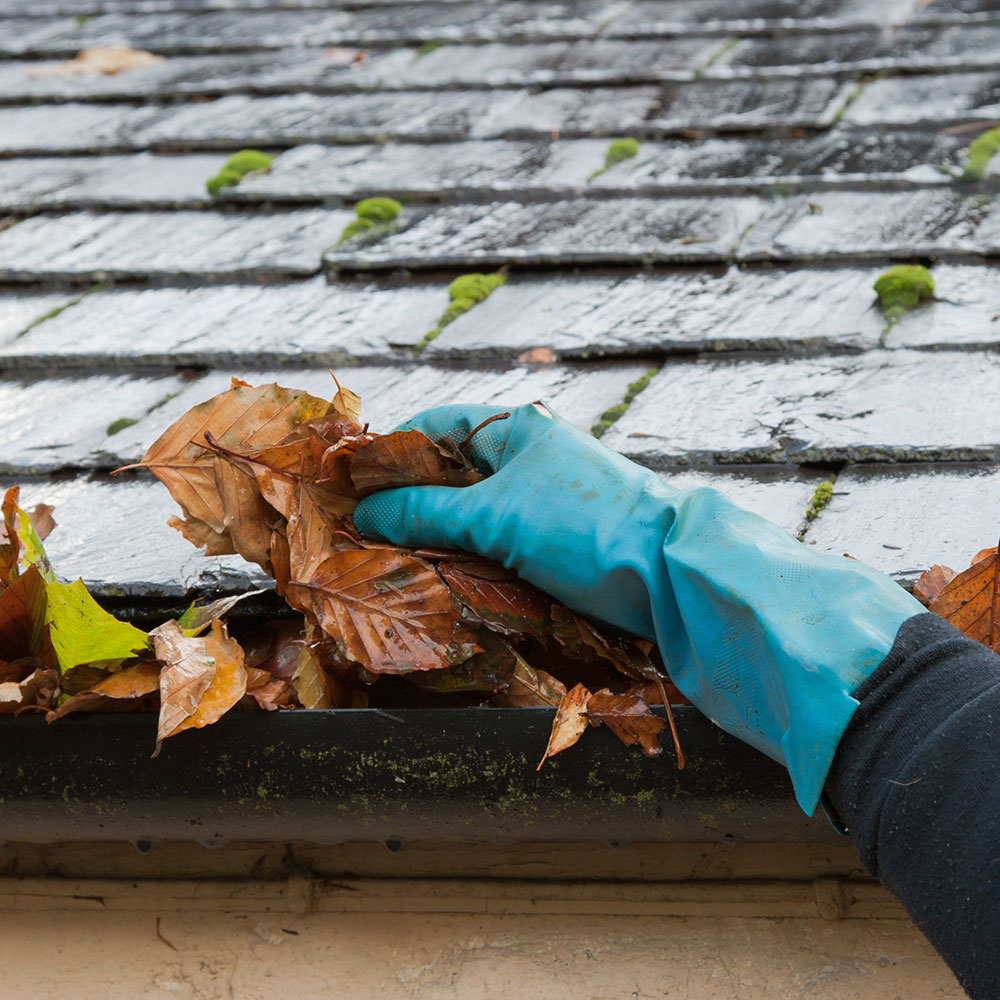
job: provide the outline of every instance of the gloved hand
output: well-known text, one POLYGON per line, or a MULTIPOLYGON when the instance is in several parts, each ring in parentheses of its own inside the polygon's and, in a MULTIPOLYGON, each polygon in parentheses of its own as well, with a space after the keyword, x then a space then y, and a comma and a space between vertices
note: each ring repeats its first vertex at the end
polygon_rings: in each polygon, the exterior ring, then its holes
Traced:
MULTIPOLYGON (((353 517, 360 532, 402 545, 466 549, 497 560, 575 610, 656 641, 673 683, 703 712, 723 728, 787 766, 801 807, 812 815, 840 738, 858 704, 850 694, 884 659, 902 622, 925 609, 893 581, 854 560, 814 553, 777 526, 730 503, 720 492, 706 488, 678 491, 557 416, 529 404, 484 427, 472 438, 472 460, 489 478, 469 488, 421 487, 383 491, 362 500, 353 517)), ((447 406, 425 411, 403 426, 458 443, 499 407, 447 406)))

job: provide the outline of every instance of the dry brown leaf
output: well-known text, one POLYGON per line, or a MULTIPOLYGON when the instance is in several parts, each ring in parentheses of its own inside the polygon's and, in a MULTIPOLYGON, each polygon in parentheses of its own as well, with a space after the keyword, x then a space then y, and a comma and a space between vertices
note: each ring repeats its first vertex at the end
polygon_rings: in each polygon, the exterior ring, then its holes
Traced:
POLYGON ((164 665, 159 678, 161 704, 157 738, 157 753, 162 740, 186 729, 200 727, 215 721, 242 698, 246 688, 246 675, 243 663, 243 653, 238 643, 228 637, 224 626, 217 620, 212 621, 210 635, 186 638, 176 621, 169 621, 149 633, 157 659, 164 665))
POLYGON ((957 574, 955 570, 935 563, 930 569, 923 572, 913 588, 913 595, 926 607, 936 598, 940 595, 957 574))
POLYGON ((58 526, 52 515, 55 508, 50 504, 39 503, 29 513, 29 517, 40 540, 44 541, 52 531, 58 526))
POLYGON ((236 385, 191 409, 172 425, 151 445, 139 465, 150 469, 166 486, 175 500, 182 506, 189 521, 202 521, 220 536, 226 533, 226 511, 216 483, 215 468, 218 456, 207 447, 206 432, 223 448, 242 453, 278 444, 303 421, 326 414, 331 404, 305 392, 286 388, 271 383, 256 387, 236 385))
POLYGON ((565 694, 560 703, 554 718, 549 740, 542 758, 536 770, 540 770, 547 759, 575 744, 587 727, 588 721, 586 710, 590 693, 583 684, 578 684, 565 694))
POLYGON ((90 689, 73 695, 54 711, 47 712, 46 721, 52 722, 71 713, 81 711, 107 711, 113 708, 112 702, 117 702, 128 710, 135 710, 134 702, 158 691, 161 666, 158 662, 145 661, 117 671, 90 689))
POLYGON ((454 459, 448 456, 428 437, 418 430, 403 430, 376 437, 357 450, 351 462, 350 474, 360 497, 382 489, 420 485, 462 487, 482 481, 483 475, 470 466, 457 464, 454 459))
POLYGON ((556 356, 551 347, 535 347, 522 352, 516 359, 518 363, 527 364, 547 365, 555 362, 556 356))
POLYGON ((939 596, 931 601, 928 610, 943 617, 967 636, 981 643, 996 652, 1000 652, 1000 556, 997 548, 979 551, 970 567, 950 581, 939 596))
POLYGON ((441 668, 461 662, 479 650, 472 630, 457 618, 449 590, 429 565, 393 549, 351 549, 333 553, 323 562, 309 582, 290 581, 286 597, 293 606, 307 613, 326 633, 343 641, 348 656, 375 673, 394 673, 441 668))
POLYGON ((119 46, 96 46, 81 50, 75 58, 58 63, 45 65, 27 70, 27 76, 37 77, 99 73, 109 75, 130 69, 154 65, 165 61, 165 57, 142 50, 119 46))
POLYGON ((626 746, 638 743, 646 756, 658 755, 663 752, 659 742, 659 733, 667 723, 651 713, 647 704, 635 693, 614 694, 608 689, 603 689, 591 695, 586 710, 588 719, 595 725, 606 724, 626 746))

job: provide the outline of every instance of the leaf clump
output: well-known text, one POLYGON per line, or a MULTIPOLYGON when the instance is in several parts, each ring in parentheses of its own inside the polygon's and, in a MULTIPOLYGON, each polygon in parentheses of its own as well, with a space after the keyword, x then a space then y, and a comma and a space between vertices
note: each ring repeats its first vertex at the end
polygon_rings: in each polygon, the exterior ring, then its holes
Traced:
MULTIPOLYGON (((464 452, 476 431, 459 445, 434 441, 415 429, 377 435, 361 424, 359 398, 341 387, 330 401, 275 384, 254 387, 235 379, 231 388, 193 408, 159 436, 141 461, 165 484, 185 515, 169 522, 205 552, 237 552, 272 575, 277 592, 304 617, 296 636, 285 638, 280 666, 273 655, 247 654, 244 682, 235 667, 227 668, 225 692, 212 703, 229 707, 240 690, 265 707, 344 707, 366 703, 382 678, 399 678, 417 691, 441 696, 487 698, 496 705, 560 705, 568 687, 585 682, 609 703, 588 697, 588 724, 605 723, 625 742, 639 742, 645 753, 660 752, 656 735, 665 723, 648 711, 649 704, 679 698, 648 643, 589 623, 496 563, 463 553, 414 550, 370 541, 357 534, 351 515, 358 500, 382 488, 413 485, 470 486, 483 479, 464 452)), ((207 671, 176 667, 177 683, 160 691, 161 707, 169 703, 171 716, 157 739, 202 722, 185 722, 212 691, 207 671)), ((178 647, 190 638, 185 626, 205 621, 187 616, 152 633, 159 660, 183 664, 185 656, 162 651, 164 630, 178 647)), ((484 297, 496 283, 469 274, 456 287, 484 297)), ((220 661, 236 662, 228 651, 220 661)))

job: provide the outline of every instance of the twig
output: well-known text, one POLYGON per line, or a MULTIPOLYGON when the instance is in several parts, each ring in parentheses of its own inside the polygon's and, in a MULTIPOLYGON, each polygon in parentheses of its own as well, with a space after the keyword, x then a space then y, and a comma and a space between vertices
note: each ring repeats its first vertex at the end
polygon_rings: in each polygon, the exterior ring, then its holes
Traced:
POLYGON ((460 453, 464 453, 464 449, 475 435, 481 430, 494 421, 506 419, 510 418, 511 413, 508 411, 495 414, 487 418, 471 430, 461 443, 458 444, 457 448, 460 453))
POLYGON ((161 922, 161 917, 157 916, 155 926, 156 935, 163 943, 176 952, 179 951, 177 947, 167 939, 164 936, 161 932, 160 926, 161 922))

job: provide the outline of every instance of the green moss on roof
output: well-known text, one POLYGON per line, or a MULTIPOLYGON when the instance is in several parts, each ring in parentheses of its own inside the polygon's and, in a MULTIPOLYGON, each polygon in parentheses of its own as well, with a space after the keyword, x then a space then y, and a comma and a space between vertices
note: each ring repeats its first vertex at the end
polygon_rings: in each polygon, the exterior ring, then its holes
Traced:
POLYGON ((921 301, 933 299, 935 290, 934 281, 928 269, 919 265, 899 265, 891 268, 877 278, 873 286, 878 298, 880 306, 888 324, 894 323, 903 315, 918 305, 921 301))
POLYGON ((398 217, 402 207, 400 202, 395 199, 387 197, 370 197, 357 202, 354 207, 356 218, 346 225, 338 240, 338 246, 355 236, 369 231, 377 227, 386 227, 398 217))
POLYGON ((817 486, 812 497, 805 516, 808 521, 813 521, 829 503, 832 497, 834 487, 832 481, 822 481, 817 486))
POLYGON ((210 194, 215 195, 223 188, 238 185, 246 174, 257 171, 264 171, 270 169, 274 156, 255 149, 245 149, 232 154, 226 161, 215 176, 206 181, 206 188, 210 194))
POLYGON ((368 219, 374 222, 382 222, 394 220, 399 216, 402 207, 400 202, 395 199, 387 197, 370 197, 357 202, 354 207, 355 213, 360 219, 368 219))
POLYGON ((640 144, 637 139, 630 137, 613 139, 607 149, 603 166, 590 175, 589 180, 596 178, 620 162, 636 156, 639 152, 640 144))
POLYGON ((485 299, 494 291, 506 282, 506 274, 499 272, 490 274, 472 273, 457 277, 448 286, 450 304, 438 320, 434 328, 428 332, 416 346, 416 350, 421 350, 436 338, 447 325, 485 299))
POLYGON ((625 395, 622 401, 606 409, 591 429, 591 433, 599 439, 612 425, 624 415, 638 394, 645 390, 654 376, 658 373, 659 369, 655 368, 648 371, 628 385, 625 395))
POLYGON ((978 181, 983 179, 989 163, 993 156, 1000 152, 1000 126, 983 133, 970 144, 966 163, 960 179, 964 181, 978 181))

